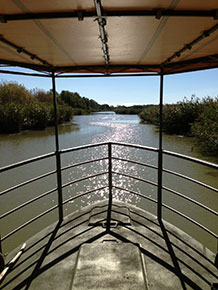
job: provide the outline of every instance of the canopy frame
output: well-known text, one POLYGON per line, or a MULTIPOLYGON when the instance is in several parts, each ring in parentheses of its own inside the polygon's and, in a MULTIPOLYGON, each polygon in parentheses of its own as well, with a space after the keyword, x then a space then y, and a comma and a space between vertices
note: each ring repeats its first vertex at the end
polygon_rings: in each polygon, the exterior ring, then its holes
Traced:
POLYGON ((217 7, 206 9, 185 9, 177 8, 174 0, 167 8, 159 7, 148 8, 144 7, 128 7, 128 5, 124 7, 103 7, 101 0, 94 0, 94 5, 86 9, 79 8, 66 11, 53 11, 37 12, 32 12, 26 8, 23 4, 19 6, 24 13, 4 13, 0 14, 0 25, 7 25, 7 23, 18 23, 28 21, 52 20, 76 19, 80 22, 90 18, 97 22, 99 30, 99 38, 101 42, 102 56, 104 59, 104 65, 95 63, 91 64, 55 65, 51 63, 43 57, 38 54, 7 38, 8 35, 0 34, 0 43, 13 50, 15 54, 18 53, 30 58, 30 62, 25 62, 9 59, 2 57, 0 63, 13 66, 17 66, 41 72, 56 73, 79 73, 111 75, 126 73, 154 73, 167 75, 177 73, 214 68, 218 68, 218 53, 214 54, 210 54, 200 57, 193 58, 186 60, 181 60, 180 57, 199 43, 213 34, 218 31, 218 11, 217 7), (153 64, 145 63, 115 64, 111 62, 110 47, 109 38, 107 30, 107 22, 111 19, 118 19, 123 18, 127 19, 132 17, 149 18, 153 18, 158 21, 164 18, 194 18, 211 19, 217 22, 210 27, 199 31, 199 35, 192 40, 182 45, 180 49, 175 50, 172 54, 160 63, 153 64), (204 64, 198 67, 199 63, 204 64))

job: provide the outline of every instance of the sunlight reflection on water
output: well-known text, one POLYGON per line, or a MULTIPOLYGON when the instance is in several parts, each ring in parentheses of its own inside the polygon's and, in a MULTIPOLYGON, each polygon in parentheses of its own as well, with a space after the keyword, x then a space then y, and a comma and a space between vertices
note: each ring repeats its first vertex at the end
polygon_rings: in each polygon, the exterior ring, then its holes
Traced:
MULTIPOLYGON (((100 115, 75 116, 73 121, 75 124, 71 126, 60 126, 60 148, 64 149, 88 144, 111 141, 143 145, 153 147, 158 147, 158 133, 153 125, 139 124, 139 118, 135 115, 100 115)), ((88 205, 96 201, 108 198, 108 189, 98 189, 104 186, 108 186, 108 174, 104 174, 78 182, 82 177, 108 171, 108 160, 101 161, 85 164, 62 171, 63 184, 75 182, 63 188, 63 199, 66 200, 93 189, 97 190, 64 205, 65 216, 82 206, 88 205)), ((0 136, 1 161, 2 166, 23 160, 55 150, 54 145, 54 128, 48 128, 43 131, 27 131, 6 136, 0 136)), ((112 149, 113 161, 113 171, 128 174, 137 178, 142 178, 152 182, 157 182, 157 170, 125 161, 115 160, 119 157, 157 166, 157 157, 155 152, 147 151, 114 145, 112 149)), ((17 189, 3 196, 0 211, 3 213, 43 193, 56 187, 56 174, 25 186, 21 190, 17 189)), ((183 182, 176 176, 172 177, 167 173, 163 173, 163 185, 179 192, 184 193, 189 197, 194 199, 217 211, 218 196, 211 191, 187 181, 183 182)), ((218 187, 217 171, 195 164, 191 164, 184 160, 179 160, 169 156, 164 156, 164 168, 195 178, 216 188, 218 187)), ((29 164, 17 171, 13 170, 6 174, 2 173, 0 185, 2 190, 55 169, 56 159, 53 157, 33 164, 29 164)), ((56 191, 50 195, 36 201, 27 207, 23 216, 18 211, 3 221, 1 228, 3 236, 23 223, 58 203, 58 195, 56 191)), ((209 229, 217 234, 217 225, 211 217, 195 206, 192 206, 187 202, 163 190, 163 202, 207 226, 209 225, 209 229)), ((62 154, 62 166, 74 165, 78 163, 108 156, 108 146, 103 146, 62 154)), ((113 184, 134 191, 139 192, 145 196, 156 199, 157 191, 156 187, 135 179, 126 177, 122 175, 113 174, 113 184)), ((180 138, 163 134, 163 145, 164 149, 199 158, 203 158, 193 147, 193 141, 188 138, 180 138)), ((17 245, 41 229, 57 220, 58 211, 55 211, 35 223, 34 227, 30 225, 16 235, 16 245, 14 239, 7 239, 6 249, 12 249, 17 245)), ((156 214, 154 203, 126 191, 113 188, 113 198, 125 201, 156 214)), ((212 250, 215 246, 214 241, 199 230, 190 226, 174 214, 164 211, 164 219, 170 221, 185 231, 194 234, 199 241, 205 240, 212 250)), ((216 162, 210 159, 207 161, 216 162)))
MULTIPOLYGON (((109 116, 98 116, 99 120, 94 120, 93 117, 89 117, 89 126, 100 127, 104 127, 104 131, 93 135, 90 143, 109 142, 109 141, 131 143, 131 144, 138 143, 138 138, 140 133, 139 120, 136 116, 129 116, 122 119, 122 116, 113 115, 109 116)), ((133 164, 126 161, 112 160, 112 170, 121 174, 114 174, 113 177, 112 183, 117 186, 131 191, 147 193, 149 197, 155 198, 155 187, 147 184, 139 180, 134 179, 121 175, 122 172, 129 175, 137 178, 146 179, 150 181, 156 182, 156 172, 145 168, 139 165, 133 164)), ((121 146, 113 145, 112 148, 112 157, 128 159, 155 165, 156 161, 156 157, 154 153, 144 151, 140 150, 121 146)), ((68 173, 66 183, 89 175, 94 175, 108 170, 108 162, 106 159, 101 161, 95 162, 75 168, 68 173)), ((71 185, 66 194, 66 198, 73 197, 75 193, 79 194, 108 185, 108 174, 104 174, 82 182, 71 185)), ((108 157, 108 150, 107 146, 98 147, 82 150, 82 152, 74 152, 72 155, 72 160, 70 163, 68 157, 67 161, 67 165, 73 164, 87 160, 92 160, 96 158, 108 157)), ((98 190, 82 197, 80 200, 72 204, 77 207, 88 205, 97 201, 108 198, 108 190, 98 190)), ((138 196, 123 190, 113 188, 113 198, 133 204, 137 204, 141 202, 141 197, 138 196)), ((69 205, 64 207, 67 209, 69 205)))

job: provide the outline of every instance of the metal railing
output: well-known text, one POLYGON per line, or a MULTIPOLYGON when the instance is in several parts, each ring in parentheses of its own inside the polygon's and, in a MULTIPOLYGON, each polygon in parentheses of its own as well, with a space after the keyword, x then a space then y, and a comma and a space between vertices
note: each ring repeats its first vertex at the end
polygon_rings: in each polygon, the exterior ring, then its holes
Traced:
MULTIPOLYGON (((79 162, 75 162, 72 164, 58 168, 10 187, 0 192, 0 197, 9 193, 16 189, 16 190, 57 173, 61 176, 65 170, 76 168, 102 161, 106 161, 106 166, 103 171, 77 178, 63 184, 57 183, 57 186, 35 197, 4 213, 0 216, 0 220, 7 218, 12 214, 18 211, 22 210, 22 215, 25 215, 25 207, 55 192, 62 193, 62 189, 75 184, 95 178, 96 179, 100 176, 107 175, 107 184, 81 193, 78 193, 66 199, 58 198, 57 204, 49 208, 45 211, 30 219, 2 237, 1 241, 5 241, 19 231, 57 208, 59 212, 63 213, 63 206, 70 202, 97 191, 108 189, 108 207, 106 223, 106 230, 110 232, 111 222, 111 215, 113 200, 113 190, 123 191, 149 201, 157 205, 157 217, 160 221, 162 217, 162 207, 184 218, 205 231, 218 241, 218 235, 205 226, 198 221, 188 216, 174 208, 166 204, 162 203, 162 197, 153 198, 141 192, 134 190, 130 187, 124 187, 117 184, 115 176, 121 176, 131 181, 133 180, 153 186, 157 188, 157 196, 161 194, 163 190, 168 192, 174 196, 178 196, 208 212, 214 218, 218 218, 218 213, 214 210, 188 196, 173 189, 162 185, 162 178, 157 178, 156 182, 147 179, 142 177, 131 175, 127 172, 114 170, 113 162, 118 162, 142 167, 154 170, 161 173, 165 172, 171 176, 175 176, 196 184, 218 194, 218 189, 204 183, 195 179, 173 171, 159 167, 158 157, 155 165, 121 156, 116 156, 118 151, 113 149, 118 147, 137 150, 144 152, 150 152, 160 155, 160 149, 138 145, 114 142, 105 142, 103 143, 93 144, 66 149, 57 151, 61 161, 64 155, 68 153, 80 152, 84 150, 103 146, 106 147, 106 156, 91 159, 79 162)), ((39 161, 54 157, 57 153, 53 152, 48 154, 43 155, 0 168, 0 173, 8 172, 13 169, 20 170, 20 168, 28 164, 32 164, 39 161)), ((218 165, 180 154, 164 150, 161 151, 162 156, 172 156, 181 159, 200 164, 214 169, 218 169, 218 165)), ((62 218, 59 214, 59 219, 61 222, 62 218)), ((63 180, 60 177, 59 181, 63 180)))

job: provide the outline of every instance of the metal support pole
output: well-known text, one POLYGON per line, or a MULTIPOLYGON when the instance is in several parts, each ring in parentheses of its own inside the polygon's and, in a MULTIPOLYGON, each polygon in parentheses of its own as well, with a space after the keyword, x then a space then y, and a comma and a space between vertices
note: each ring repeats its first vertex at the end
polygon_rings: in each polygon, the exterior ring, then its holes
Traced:
POLYGON ((163 72, 163 67, 161 68, 160 83, 160 94, 159 113, 159 143, 158 162, 158 194, 157 199, 158 203, 157 214, 158 220, 161 221, 162 219, 162 179, 163 161, 162 143, 162 139, 163 121, 163 81, 164 77, 163 72))
POLYGON ((60 223, 63 219, 63 206, 62 189, 62 185, 61 166, 61 162, 59 149, 59 145, 58 126, 57 105, 56 89, 55 82, 55 76, 53 71, 52 76, 52 82, 53 100, 54 113, 55 123, 55 135, 56 153, 56 160, 57 178, 58 196, 58 201, 59 217, 59 221, 60 223))
POLYGON ((112 202, 112 144, 110 143, 108 143, 108 169, 109 173, 108 177, 109 187, 109 199, 108 204, 107 219, 107 223, 106 227, 107 231, 110 231, 111 218, 112 202))

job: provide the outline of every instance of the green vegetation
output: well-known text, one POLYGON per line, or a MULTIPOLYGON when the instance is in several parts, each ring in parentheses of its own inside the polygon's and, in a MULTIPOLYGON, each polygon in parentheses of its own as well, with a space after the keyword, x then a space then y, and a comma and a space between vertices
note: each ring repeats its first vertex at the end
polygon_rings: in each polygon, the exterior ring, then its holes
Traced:
MULTIPOLYGON (((7 83, 3 81, 0 85, 0 133, 13 133, 28 129, 40 130, 44 129, 48 126, 53 126, 55 122, 54 118, 53 99, 52 91, 46 92, 42 90, 36 89, 29 91, 25 87, 14 82, 7 83)), ((101 106, 93 100, 89 100, 88 98, 80 97, 78 93, 74 93, 66 91, 62 91, 60 95, 57 92, 57 102, 58 124, 72 120, 72 115, 85 114, 95 111, 101 110, 101 106)), ((102 105, 104 109, 106 105, 102 105)))
MULTIPOLYGON (((48 126, 52 126, 55 125, 53 103, 53 95, 52 90, 47 92, 40 89, 27 90, 23 85, 18 84, 15 82, 0 82, 0 133, 15 133, 27 129, 40 130, 44 129, 48 126)), ((106 104, 101 105, 91 99, 85 97, 81 97, 77 92, 72 92, 63 90, 59 95, 56 91, 57 99, 57 108, 58 122, 59 124, 65 122, 70 121, 74 115, 80 115, 87 114, 98 111, 106 111, 110 110, 110 106, 106 104)))
POLYGON ((146 106, 144 105, 134 105, 132 106, 123 106, 111 107, 111 111, 112 110, 117 114, 138 114, 144 109, 145 109, 146 106))
POLYGON ((213 154, 214 152, 217 156, 218 154, 218 97, 214 100, 210 98, 208 98, 204 100, 203 106, 203 110, 197 120, 192 126, 191 130, 193 135, 197 138, 199 144, 204 152, 209 152, 213 154))
MULTIPOLYGON (((189 102, 186 98, 181 102, 176 103, 178 104, 167 105, 169 104, 163 106, 163 129, 166 133, 173 134, 183 135, 188 136, 194 136, 199 144, 202 151, 213 154, 218 155, 218 124, 217 120, 218 112, 218 98, 213 99, 209 97, 204 99, 201 101, 193 96, 189 102)), ((151 105, 146 107, 139 115, 143 122, 151 123, 157 125, 159 124, 159 106, 155 105, 151 105)))
POLYGON ((63 90, 60 94, 60 98, 68 105, 72 107, 75 115, 80 115, 89 113, 94 112, 100 110, 100 106, 98 103, 91 99, 85 98, 87 97, 82 97, 76 92, 72 92, 63 90))
POLYGON ((81 97, 77 92, 72 92, 63 90, 60 94, 60 97, 63 102, 73 108, 74 115, 80 115, 87 114, 100 111, 107 111, 111 110, 110 106, 106 104, 101 105, 92 99, 89 99, 85 97, 81 97))
MULTIPOLYGON (((29 91, 25 87, 14 82, 2 82, 0 85, 0 133, 13 133, 28 129, 42 130, 49 126, 53 126, 55 122, 54 118, 53 99, 52 91, 46 92, 42 90, 36 89, 29 91)), ((218 155, 218 97, 214 99, 210 97, 200 100, 194 96, 189 100, 185 99, 177 104, 167 104, 163 106, 163 129, 166 133, 182 135, 195 137, 203 151, 218 155)), ((73 115, 87 114, 99 111, 113 111, 119 114, 138 114, 143 122, 159 125, 159 106, 155 105, 133 106, 123 106, 111 107, 107 104, 99 105, 96 101, 81 96, 76 92, 64 91, 59 94, 57 92, 57 104, 58 124, 71 120, 73 115)))
POLYGON ((23 119, 22 108, 20 104, 16 104, 16 103, 11 102, 9 103, 4 105, 0 104, 0 133, 8 133, 19 132, 22 127, 23 119))

